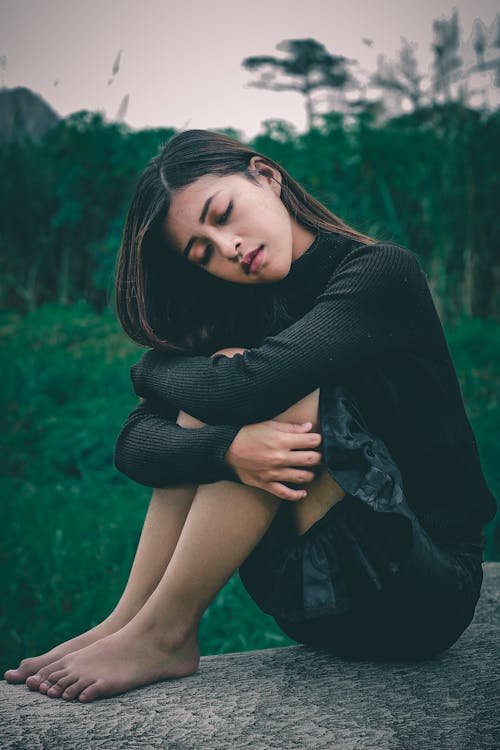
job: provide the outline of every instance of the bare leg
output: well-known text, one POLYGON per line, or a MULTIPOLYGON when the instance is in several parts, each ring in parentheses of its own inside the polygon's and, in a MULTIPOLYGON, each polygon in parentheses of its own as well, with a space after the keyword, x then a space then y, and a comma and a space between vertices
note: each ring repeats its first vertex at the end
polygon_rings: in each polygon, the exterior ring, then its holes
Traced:
POLYGON ((139 543, 126 587, 115 609, 104 621, 88 631, 59 645, 42 655, 22 660, 18 668, 7 670, 4 676, 7 681, 13 683, 22 683, 28 679, 28 686, 32 689, 37 689, 42 681, 38 673, 41 668, 56 661, 67 654, 80 649, 120 629, 136 615, 159 583, 173 553, 190 506, 196 493, 197 485, 184 485, 179 487, 154 490, 146 516, 139 543))
MULTIPOLYGON (((343 499, 346 493, 330 475, 324 464, 320 464, 321 470, 315 480, 306 486, 308 493, 306 497, 291 504, 296 528, 299 534, 303 534, 318 520, 323 517, 330 508, 343 499)), ((278 421, 302 423, 308 421, 312 422, 314 432, 320 432, 319 409, 319 398, 320 388, 308 395, 275 418, 278 421)))
MULTIPOLYGON (((279 505, 278 499, 263 491, 229 482, 205 486, 199 489, 173 556, 160 583, 140 612, 118 632, 96 643, 42 668, 39 679, 49 678, 55 685, 49 688, 47 683, 41 685, 41 691, 55 697, 62 695, 68 699, 79 697, 83 701, 118 693, 152 681, 189 674, 196 669, 198 662, 197 627, 201 614, 220 588, 251 551, 267 528, 279 505), (205 500, 204 510, 200 511, 200 500, 215 491, 216 503, 205 500), (225 483, 231 490, 231 502, 221 496, 221 487, 225 483)), ((326 471, 309 486, 309 496, 295 505, 303 510, 296 513, 300 534, 345 495, 326 471)), ((316 421, 318 390, 280 416, 283 421, 316 421)), ((178 420, 182 426, 200 426, 204 423, 184 424, 178 420)))
POLYGON ((197 631, 201 615, 220 589, 248 555, 268 528, 280 504, 279 500, 265 491, 228 481, 199 486, 188 514, 172 558, 157 588, 137 615, 119 631, 93 644, 66 656, 41 670, 41 677, 55 684, 47 690, 48 696, 88 701, 100 697, 117 694, 138 686, 163 679, 184 676, 196 670, 199 662, 197 631))

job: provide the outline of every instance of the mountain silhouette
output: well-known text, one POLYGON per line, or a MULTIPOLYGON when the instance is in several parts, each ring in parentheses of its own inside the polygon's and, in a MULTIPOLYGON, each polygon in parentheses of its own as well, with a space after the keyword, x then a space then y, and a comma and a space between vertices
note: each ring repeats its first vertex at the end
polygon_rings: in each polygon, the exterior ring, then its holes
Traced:
POLYGON ((17 87, 12 89, 4 88, 0 89, 0 142, 13 142, 28 139, 35 141, 39 140, 50 128, 55 126, 61 118, 42 97, 25 87, 17 87))

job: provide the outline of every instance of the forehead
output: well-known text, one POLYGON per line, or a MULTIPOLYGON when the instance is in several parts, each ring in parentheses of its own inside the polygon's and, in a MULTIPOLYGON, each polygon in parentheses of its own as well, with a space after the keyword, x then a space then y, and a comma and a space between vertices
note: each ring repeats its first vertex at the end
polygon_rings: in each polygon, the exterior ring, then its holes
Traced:
POLYGON ((225 187, 232 176, 226 177, 219 177, 211 175, 205 175, 185 187, 173 192, 170 205, 169 216, 177 214, 178 212, 193 211, 199 216, 205 200, 216 191, 225 187))

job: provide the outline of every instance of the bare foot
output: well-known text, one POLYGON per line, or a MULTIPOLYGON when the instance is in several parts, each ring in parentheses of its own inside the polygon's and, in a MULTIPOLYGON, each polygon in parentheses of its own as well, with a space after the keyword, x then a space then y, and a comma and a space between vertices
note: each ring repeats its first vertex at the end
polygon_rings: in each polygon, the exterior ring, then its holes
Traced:
MULTIPOLYGON (((79 636, 64 642, 42 655, 22 660, 18 668, 7 670, 3 676, 8 683, 20 683, 27 682, 29 689, 38 689, 41 679, 37 673, 44 667, 58 660, 67 654, 81 649, 97 641, 118 630, 128 621, 110 616, 100 624, 79 636)), ((132 612, 128 620, 133 618, 132 612)))
POLYGON ((67 700, 78 699, 82 702, 88 702, 98 698, 116 695, 137 687, 161 680, 183 677, 195 672, 199 663, 199 650, 195 634, 167 647, 151 630, 147 630, 132 621, 120 630, 91 645, 70 654, 40 670, 41 683, 39 690, 51 697, 61 697, 67 700))

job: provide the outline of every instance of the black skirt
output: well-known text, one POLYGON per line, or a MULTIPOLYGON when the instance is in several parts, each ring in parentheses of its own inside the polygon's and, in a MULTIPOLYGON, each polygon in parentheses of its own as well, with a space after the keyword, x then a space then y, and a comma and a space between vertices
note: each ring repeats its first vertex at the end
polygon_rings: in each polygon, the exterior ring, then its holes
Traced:
POLYGON ((368 432, 358 407, 346 388, 337 385, 319 390, 323 456, 326 469, 347 494, 303 535, 296 533, 289 503, 283 503, 269 529, 239 570, 241 579, 249 594, 263 611, 272 615, 284 632, 297 641, 353 658, 390 659, 419 659, 439 653, 452 645, 471 622, 479 596, 482 582, 482 546, 472 544, 439 544, 431 539, 406 501, 400 472, 383 441, 368 432))

